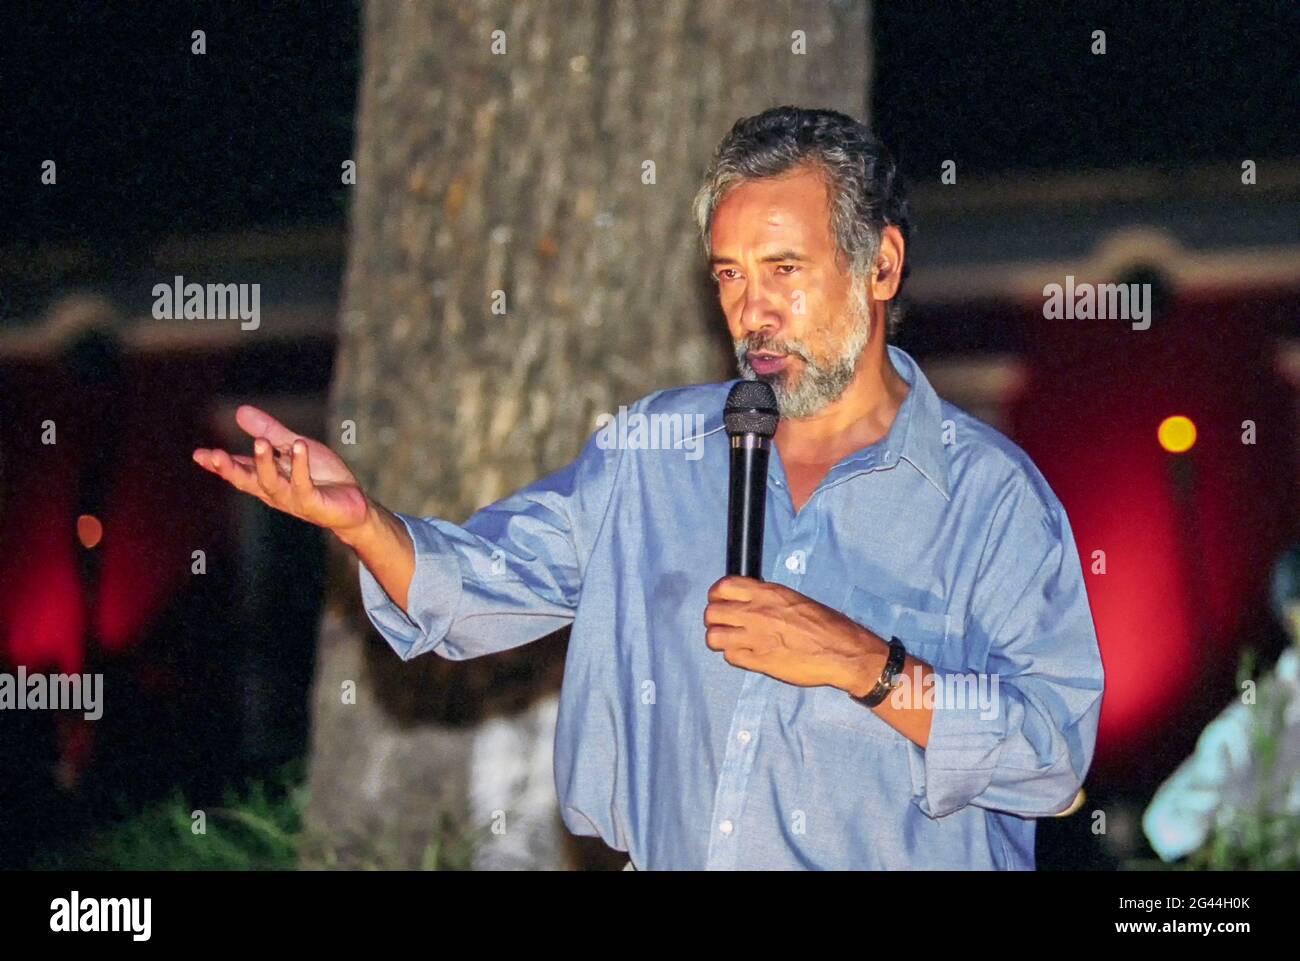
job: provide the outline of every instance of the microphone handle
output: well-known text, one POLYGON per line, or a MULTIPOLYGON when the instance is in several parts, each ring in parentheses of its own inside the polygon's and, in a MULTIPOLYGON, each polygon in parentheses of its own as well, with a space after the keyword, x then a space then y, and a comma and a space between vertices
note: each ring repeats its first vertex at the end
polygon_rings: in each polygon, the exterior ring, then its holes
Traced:
POLYGON ((753 433, 732 436, 728 514, 727 574, 744 576, 762 580, 762 562, 766 492, 770 439, 753 433))

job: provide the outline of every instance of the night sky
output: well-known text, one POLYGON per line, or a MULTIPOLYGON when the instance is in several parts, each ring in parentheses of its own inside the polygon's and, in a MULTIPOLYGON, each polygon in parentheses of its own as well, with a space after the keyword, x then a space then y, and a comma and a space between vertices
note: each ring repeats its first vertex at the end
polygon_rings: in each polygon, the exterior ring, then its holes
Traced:
MULTIPOLYGON (((359 4, 350 0, 303 3, 33 3, 10 13, 2 41, 6 244, 81 244, 129 252, 169 235, 343 221, 347 190, 338 183, 340 160, 350 156, 359 54, 359 4), (58 189, 38 185, 40 163, 48 157, 58 161, 58 189), (207 31, 207 56, 190 55, 190 31, 207 31)), ((955 159, 963 175, 1005 171, 1073 170, 1147 165, 1173 169, 1212 161, 1300 156, 1296 70, 1300 4, 1291 3, 962 3, 929 1, 878 3, 873 18, 878 55, 873 101, 876 124, 912 180, 936 177, 942 160, 955 159), (1089 54, 1092 30, 1107 31, 1107 55, 1089 54)))

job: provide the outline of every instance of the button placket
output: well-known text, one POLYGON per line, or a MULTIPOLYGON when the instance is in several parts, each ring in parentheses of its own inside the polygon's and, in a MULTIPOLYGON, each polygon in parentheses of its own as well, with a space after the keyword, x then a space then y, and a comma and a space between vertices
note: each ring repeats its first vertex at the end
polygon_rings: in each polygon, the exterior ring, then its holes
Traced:
POLYGON ((732 724, 732 735, 728 739, 711 817, 710 840, 707 858, 707 870, 734 870, 738 853, 734 840, 739 813, 743 806, 749 776, 752 770, 755 753, 749 746, 760 721, 774 679, 752 671, 743 682, 732 724))

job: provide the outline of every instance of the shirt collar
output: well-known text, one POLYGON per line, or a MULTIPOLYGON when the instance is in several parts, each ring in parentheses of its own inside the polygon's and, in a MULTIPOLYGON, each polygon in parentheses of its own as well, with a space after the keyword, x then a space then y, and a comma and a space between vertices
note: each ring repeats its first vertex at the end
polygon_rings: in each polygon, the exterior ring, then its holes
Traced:
MULTIPOLYGON (((895 369, 911 388, 903 402, 887 435, 884 439, 882 456, 892 463, 895 457, 908 462, 934 485, 946 499, 950 499, 950 483, 947 452, 943 440, 943 418, 940 398, 913 358, 899 347, 887 345, 890 359, 895 369)), ((863 456, 861 451, 851 456, 855 458, 863 456)))
MULTIPOLYGON (((893 345, 886 345, 890 360, 896 370, 910 388, 886 436, 879 441, 853 453, 841 461, 833 470, 840 471, 869 466, 894 467, 900 461, 905 461, 924 476, 946 499, 950 499, 950 480, 947 454, 943 442, 943 420, 940 398, 913 358, 908 353, 893 345)), ((704 435, 723 430, 722 411, 718 409, 706 415, 704 435)), ((738 379, 732 379, 724 384, 728 391, 738 379)))

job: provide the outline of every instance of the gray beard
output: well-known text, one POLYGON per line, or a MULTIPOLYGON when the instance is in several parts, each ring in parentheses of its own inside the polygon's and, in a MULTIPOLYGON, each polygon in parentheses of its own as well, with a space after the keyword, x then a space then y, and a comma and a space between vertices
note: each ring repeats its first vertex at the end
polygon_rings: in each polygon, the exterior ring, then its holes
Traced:
POLYGON ((853 312, 857 321, 837 354, 828 362, 820 364, 813 361, 805 345, 798 340, 782 341, 779 348, 803 359, 803 371, 792 389, 789 385, 790 368, 771 374, 759 376, 744 356, 751 350, 762 349, 762 342, 747 337, 736 343, 735 349, 741 378, 749 380, 763 380, 772 386, 782 418, 803 418, 817 413, 841 397, 855 375, 858 358, 870 337, 871 323, 863 291, 855 291, 853 312))

